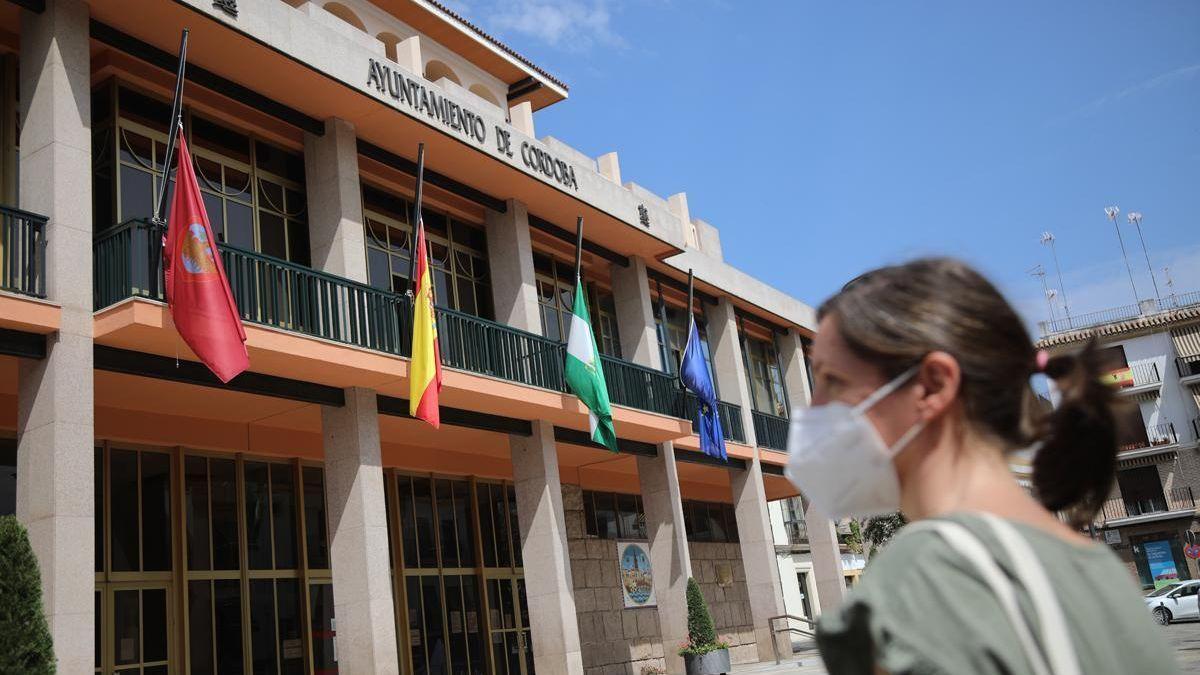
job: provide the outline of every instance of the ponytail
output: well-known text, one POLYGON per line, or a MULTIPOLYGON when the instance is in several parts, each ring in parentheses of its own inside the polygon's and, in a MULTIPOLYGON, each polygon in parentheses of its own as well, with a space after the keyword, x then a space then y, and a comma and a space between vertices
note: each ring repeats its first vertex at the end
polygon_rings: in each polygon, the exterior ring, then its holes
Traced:
POLYGON ((1042 441, 1033 463, 1033 482, 1035 493, 1043 505, 1051 511, 1068 511, 1077 524, 1089 523, 1108 497, 1115 477, 1118 427, 1114 409, 1117 404, 1113 388, 1100 380, 1106 369, 1094 339, 1080 352, 1050 357, 1042 370, 1055 384, 1061 395, 1060 404, 1042 419, 1036 434, 1042 441))

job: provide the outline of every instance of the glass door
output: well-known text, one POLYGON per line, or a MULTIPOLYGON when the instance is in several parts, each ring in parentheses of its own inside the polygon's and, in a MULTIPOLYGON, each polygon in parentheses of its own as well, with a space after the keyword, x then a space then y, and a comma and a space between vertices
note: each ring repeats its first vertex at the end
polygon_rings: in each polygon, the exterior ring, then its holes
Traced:
POLYGON ((130 583, 126 584, 112 584, 105 589, 103 607, 106 615, 102 625, 109 627, 108 635, 103 638, 109 645, 106 657, 109 662, 103 670, 107 672, 147 675, 166 675, 168 671, 168 656, 170 652, 173 620, 170 604, 169 583, 130 583))
POLYGON ((492 578, 487 580, 490 636, 494 673, 498 675, 533 675, 534 669, 530 632, 528 622, 528 609, 524 579, 520 577, 492 578))

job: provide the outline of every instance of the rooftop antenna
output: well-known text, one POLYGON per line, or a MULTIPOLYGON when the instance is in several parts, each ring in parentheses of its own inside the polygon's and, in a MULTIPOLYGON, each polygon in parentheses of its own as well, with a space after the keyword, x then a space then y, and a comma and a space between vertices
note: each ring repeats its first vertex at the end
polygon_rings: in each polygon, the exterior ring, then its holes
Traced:
POLYGON ((1065 289, 1058 258, 1057 258, 1055 242, 1056 238, 1052 232, 1044 231, 1041 236, 1040 243, 1044 245, 1048 245, 1052 252, 1052 256, 1054 260, 1058 279, 1064 314, 1068 319, 1070 315, 1065 289))
POLYGON ((1170 298, 1172 306, 1175 306, 1175 301, 1174 284, 1173 279, 1170 274, 1169 266, 1164 266, 1162 269, 1165 279, 1165 283, 1168 289, 1169 298, 1170 298))
POLYGON ((1129 212, 1127 215, 1127 222, 1135 225, 1137 229, 1147 265, 1148 271, 1151 277, 1156 299, 1160 299, 1159 291, 1153 270, 1149 259, 1148 252, 1140 226, 1143 217, 1141 212, 1129 212))
POLYGON ((1046 271, 1042 265, 1038 264, 1027 272, 1032 276, 1038 277, 1040 281, 1047 304, 1051 322, 1057 321, 1053 306, 1053 299, 1056 294, 1053 290, 1049 288, 1046 282, 1046 271))
POLYGON ((1117 217, 1120 212, 1119 206, 1106 206, 1104 210, 1109 220, 1113 223, 1120 245, 1124 261, 1134 295, 1135 303, 1139 301, 1139 297, 1129 264, 1125 247, 1117 223, 1117 217))

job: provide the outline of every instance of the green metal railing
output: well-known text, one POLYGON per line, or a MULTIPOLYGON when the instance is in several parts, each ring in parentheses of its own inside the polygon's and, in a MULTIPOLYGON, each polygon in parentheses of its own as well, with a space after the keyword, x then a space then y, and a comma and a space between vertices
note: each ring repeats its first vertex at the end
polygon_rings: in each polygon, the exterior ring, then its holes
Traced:
MULTIPOLYGON (((407 357, 411 347, 411 303, 406 296, 385 291, 259 253, 219 244, 220 252, 242 320, 407 357)), ((555 391, 567 391, 564 376, 565 344, 447 308, 438 308, 439 335, 442 365, 555 391)), ((149 222, 134 219, 98 234, 94 241, 94 306, 98 310, 133 296, 162 300, 161 229, 149 222)), ((601 356, 612 403, 678 417, 686 417, 676 378, 668 374, 617 359, 601 356)))
POLYGON ((759 447, 782 451, 786 449, 789 419, 757 411, 752 411, 752 415, 756 439, 759 447))
POLYGON ((48 217, 6 206, 0 205, 0 289, 42 298, 46 295, 45 263, 46 227, 48 217))
MULTIPOLYGON (((718 412, 722 427, 723 435, 726 440, 745 443, 745 437, 740 406, 723 401, 718 401, 718 412)), ((698 400, 694 393, 687 391, 683 392, 684 398, 684 410, 682 416, 692 420, 693 430, 698 428, 697 420, 698 416, 698 400)))

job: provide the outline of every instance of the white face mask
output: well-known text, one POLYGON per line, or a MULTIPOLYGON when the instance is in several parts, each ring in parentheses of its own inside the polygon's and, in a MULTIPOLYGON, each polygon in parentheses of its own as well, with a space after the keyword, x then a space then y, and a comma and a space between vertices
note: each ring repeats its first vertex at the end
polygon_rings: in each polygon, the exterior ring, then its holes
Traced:
POLYGON ((878 389, 854 407, 838 402, 792 410, 788 446, 789 455, 785 475, 819 511, 834 519, 851 516, 860 517, 892 513, 900 507, 900 489, 898 476, 892 460, 926 426, 922 420, 907 431, 889 448, 864 413, 903 385, 917 373, 919 366, 914 366, 878 389))

